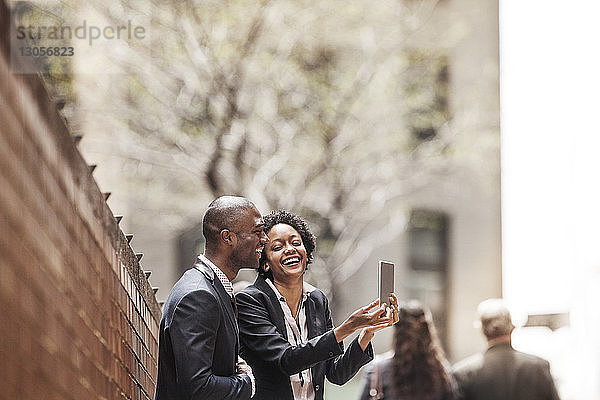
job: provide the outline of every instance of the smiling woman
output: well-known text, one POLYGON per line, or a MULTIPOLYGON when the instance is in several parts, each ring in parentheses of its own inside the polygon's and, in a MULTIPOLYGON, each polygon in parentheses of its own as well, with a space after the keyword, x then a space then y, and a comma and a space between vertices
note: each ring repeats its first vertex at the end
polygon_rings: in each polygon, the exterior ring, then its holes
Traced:
POLYGON ((273 282, 273 272, 271 268, 272 261, 268 262, 267 257, 267 253, 273 257, 275 253, 283 251, 283 247, 286 239, 293 242, 292 247, 297 249, 301 248, 305 256, 302 260, 303 268, 303 272, 307 270, 309 265, 313 260, 313 253, 316 248, 316 238, 312 233, 306 221, 299 217, 284 210, 269 213, 265 218, 265 223, 264 230, 272 237, 268 244, 270 252, 264 251, 261 258, 259 273, 266 278, 270 278, 273 282))
MULTIPOLYGON (((307 253, 300 234, 291 226, 286 224, 281 223, 272 227, 269 233, 273 238, 269 243, 269 249, 266 253, 266 262, 261 267, 266 271, 271 271, 275 286, 283 290, 290 286, 298 285, 303 277, 307 264, 307 253)), ((298 305, 295 301, 292 310, 293 314, 296 315, 298 305)))
POLYGON ((260 259, 259 275, 255 283, 236 295, 239 313, 241 354, 253 369, 256 380, 255 400, 272 399, 283 400, 301 399, 314 400, 323 399, 323 386, 325 377, 334 384, 342 385, 355 375, 362 366, 373 359, 373 350, 370 342, 375 332, 398 321, 396 296, 390 298, 391 308, 379 307, 377 300, 355 311, 338 327, 334 329, 326 296, 318 289, 304 282, 303 275, 313 258, 316 241, 307 223, 300 217, 283 210, 279 210, 264 216, 264 230, 269 237, 260 259), (343 340, 358 329, 362 332, 344 351, 343 340))

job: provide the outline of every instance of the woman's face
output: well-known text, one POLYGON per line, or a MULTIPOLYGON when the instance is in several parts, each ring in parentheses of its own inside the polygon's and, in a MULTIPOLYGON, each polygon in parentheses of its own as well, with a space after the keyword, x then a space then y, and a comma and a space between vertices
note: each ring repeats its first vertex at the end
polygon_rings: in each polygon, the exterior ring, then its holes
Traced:
POLYGON ((273 274, 274 281, 279 282, 287 282, 301 279, 307 264, 307 253, 299 233, 292 227, 286 224, 280 223, 272 227, 268 233, 269 241, 265 247, 266 257, 266 265, 273 274))

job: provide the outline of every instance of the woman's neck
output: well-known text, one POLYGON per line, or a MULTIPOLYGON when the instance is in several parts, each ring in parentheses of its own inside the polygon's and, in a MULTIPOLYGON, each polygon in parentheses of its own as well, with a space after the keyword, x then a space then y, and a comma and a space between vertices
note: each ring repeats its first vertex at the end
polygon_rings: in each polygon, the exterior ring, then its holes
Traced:
POLYGON ((298 309, 302 298, 303 288, 303 281, 301 277, 298 281, 290 282, 284 282, 274 281, 275 286, 281 295, 285 298, 294 318, 297 318, 298 309))

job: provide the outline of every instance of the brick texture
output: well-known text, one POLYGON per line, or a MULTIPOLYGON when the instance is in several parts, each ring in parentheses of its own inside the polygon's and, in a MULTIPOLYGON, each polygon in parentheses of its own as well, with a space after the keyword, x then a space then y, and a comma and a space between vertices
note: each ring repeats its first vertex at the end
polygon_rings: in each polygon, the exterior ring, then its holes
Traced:
POLYGON ((38 76, 14 74, 11 69, 9 54, 9 11, 4 1, 0 2, 0 248, 0 399, 152 399, 157 367, 159 306, 134 254, 95 182, 89 168, 76 148, 69 131, 38 76))

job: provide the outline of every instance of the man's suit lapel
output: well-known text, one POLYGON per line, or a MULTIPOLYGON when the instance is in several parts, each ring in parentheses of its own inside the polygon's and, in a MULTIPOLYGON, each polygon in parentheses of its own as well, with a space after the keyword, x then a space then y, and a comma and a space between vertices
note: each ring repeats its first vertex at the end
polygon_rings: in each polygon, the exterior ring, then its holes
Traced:
POLYGON ((219 297, 226 314, 234 330, 236 338, 236 342, 239 342, 239 330, 232 303, 231 298, 214 272, 209 266, 203 263, 201 259, 200 258, 194 267, 204 274, 209 280, 212 284, 219 297))
POLYGON ((280 302, 275 293, 269 285, 262 276, 258 276, 255 282, 255 286, 264 293, 266 294, 270 301, 273 320, 273 322, 277 329, 285 338, 287 341, 287 331, 285 323, 285 319, 283 311, 280 302))

